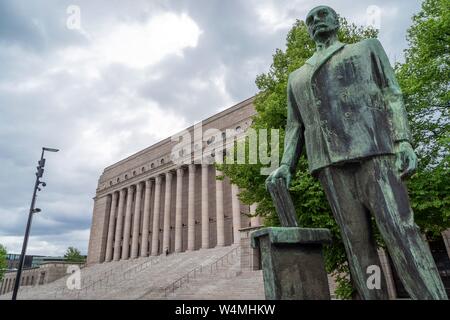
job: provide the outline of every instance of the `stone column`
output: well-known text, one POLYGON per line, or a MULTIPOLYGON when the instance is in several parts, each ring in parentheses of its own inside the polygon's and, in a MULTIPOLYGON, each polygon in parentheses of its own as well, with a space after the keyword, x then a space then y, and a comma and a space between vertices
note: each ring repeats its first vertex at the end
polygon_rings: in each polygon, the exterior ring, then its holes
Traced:
POLYGON ((184 171, 181 167, 177 169, 177 177, 176 196, 176 200, 175 235, 175 252, 182 252, 182 207, 183 185, 183 177, 184 171))
MULTIPOLYGON (((256 227, 261 225, 261 217, 259 216, 255 216, 250 218, 251 227, 256 227)), ((253 215, 256 213, 257 205, 257 203, 255 203, 250 206, 250 214, 253 215)))
POLYGON ((124 237, 122 247, 122 259, 128 259, 129 257, 129 247, 131 227, 131 214, 133 195, 133 186, 129 186, 128 189, 126 207, 125 217, 124 230, 124 237))
POLYGON ((117 220, 115 235, 114 252, 113 256, 113 260, 116 261, 120 260, 121 254, 120 250, 121 246, 122 237, 123 231, 123 214, 125 195, 125 189, 120 190, 118 209, 117 220))
POLYGON ((232 196, 232 208, 233 228, 233 232, 234 244, 239 244, 240 242, 240 234, 239 230, 241 227, 240 206, 239 198, 238 197, 239 190, 237 185, 233 184, 232 184, 231 188, 232 196))
POLYGON ((165 186, 165 197, 164 208, 163 239, 163 244, 162 248, 163 250, 163 254, 166 250, 170 250, 170 220, 171 198, 171 189, 172 173, 170 172, 166 172, 165 177, 166 177, 165 186))
POLYGON ((190 251, 195 250, 195 178, 196 168, 195 164, 189 164, 189 179, 188 202, 188 243, 187 250, 190 251))
POLYGON ((151 181, 147 180, 145 183, 144 205, 143 216, 143 225, 142 232, 141 249, 140 256, 143 257, 147 257, 148 255, 148 246, 149 234, 150 212, 150 208, 151 186, 151 181))
POLYGON ((136 186, 136 191, 135 204, 133 222, 132 238, 131 257, 133 259, 138 257, 139 238, 140 226, 140 215, 141 203, 142 189, 142 185, 143 184, 139 183, 136 186))
MULTIPOLYGON (((217 246, 224 246, 225 244, 225 235, 224 219, 224 215, 223 188, 223 180, 217 180, 216 178, 216 216, 217 238, 217 246)), ((221 176, 222 176, 222 172, 218 170, 216 170, 216 177, 221 176)))
POLYGON ((160 209, 161 187, 161 176, 157 176, 155 180, 155 197, 154 201, 153 220, 152 241, 152 246, 151 255, 158 255, 158 251, 159 229, 159 219, 160 209))
POLYGON ((115 228, 116 207, 117 207, 118 194, 119 193, 115 192, 112 195, 112 201, 109 218, 109 222, 107 239, 107 243, 105 261, 108 262, 112 260, 113 256, 113 248, 114 244, 113 243, 115 228))
POLYGON ((205 164, 202 164, 202 180, 201 189, 202 197, 201 201, 202 213, 202 235, 201 240, 202 238, 202 243, 201 247, 204 249, 209 248, 209 202, 208 175, 209 165, 205 164))

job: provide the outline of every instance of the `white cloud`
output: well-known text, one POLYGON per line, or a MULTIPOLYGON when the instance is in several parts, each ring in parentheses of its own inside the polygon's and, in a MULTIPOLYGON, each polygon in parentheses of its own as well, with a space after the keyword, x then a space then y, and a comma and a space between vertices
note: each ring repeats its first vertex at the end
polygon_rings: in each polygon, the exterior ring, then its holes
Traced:
POLYGON ((109 34, 98 39, 99 43, 95 46, 95 50, 110 63, 121 63, 131 67, 142 68, 156 63, 169 54, 182 55, 183 49, 196 47, 202 32, 196 23, 186 14, 179 15, 169 12, 152 17, 144 24, 135 23, 133 24, 122 24, 112 29, 109 34))
POLYGON ((289 30, 297 18, 303 19, 303 12, 304 12, 312 8, 308 1, 300 0, 254 0, 254 6, 259 20, 263 23, 260 28, 268 32, 274 33, 280 30, 289 30))
POLYGON ((274 32, 280 29, 286 29, 293 25, 293 19, 288 19, 285 11, 280 10, 280 8, 269 2, 260 6, 256 8, 256 11, 260 20, 265 23, 265 27, 273 32, 274 32))
MULTIPOLYGON (((63 256, 69 246, 79 249, 82 254, 87 254, 87 246, 90 232, 88 228, 84 230, 73 230, 62 235, 30 236, 27 248, 27 255, 63 256)), ((7 249, 8 253, 20 253, 22 248, 23 236, 0 236, 0 243, 4 245, 7 249)))

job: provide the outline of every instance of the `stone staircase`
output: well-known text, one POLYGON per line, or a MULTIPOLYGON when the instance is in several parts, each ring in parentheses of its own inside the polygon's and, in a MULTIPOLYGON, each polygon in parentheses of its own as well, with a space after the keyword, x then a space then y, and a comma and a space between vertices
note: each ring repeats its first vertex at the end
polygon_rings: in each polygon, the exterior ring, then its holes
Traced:
POLYGON ((181 287, 167 295, 166 299, 174 299, 181 300, 188 299, 201 300, 205 299, 212 300, 253 300, 258 299, 265 300, 264 294, 263 277, 261 270, 255 271, 240 271, 240 263, 239 259, 230 265, 220 266, 211 272, 209 271, 190 281, 186 285, 181 287))
MULTIPOLYGON (((245 272, 240 272, 240 261, 239 246, 233 245, 224 247, 164 255, 98 264, 81 269, 81 289, 69 290, 66 284, 70 275, 45 285, 21 287, 17 299, 264 299, 261 271, 245 272)), ((0 299, 11 299, 11 293, 0 296, 0 299)))
MULTIPOLYGON (((122 274, 128 270, 132 269, 135 264, 136 266, 136 260, 122 260, 120 261, 93 265, 80 270, 81 290, 69 290, 66 284, 70 274, 65 277, 44 285, 26 286, 21 286, 18 295, 18 299, 73 299, 76 292, 91 288, 95 284, 106 279, 122 274)), ((12 294, 11 292, 0 296, 0 299, 10 299, 12 294)))

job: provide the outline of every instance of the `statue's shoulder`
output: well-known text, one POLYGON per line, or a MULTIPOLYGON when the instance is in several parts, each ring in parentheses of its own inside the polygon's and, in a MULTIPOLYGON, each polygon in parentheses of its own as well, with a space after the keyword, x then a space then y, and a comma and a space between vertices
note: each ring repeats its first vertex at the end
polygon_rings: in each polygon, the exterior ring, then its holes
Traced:
POLYGON ((290 73, 288 78, 288 82, 293 83, 297 82, 303 78, 307 76, 309 70, 307 69, 312 67, 306 63, 305 64, 295 70, 290 73))
POLYGON ((360 50, 369 48, 370 49, 374 49, 382 47, 382 46, 379 40, 375 38, 368 38, 352 44, 347 44, 346 47, 347 50, 360 50))

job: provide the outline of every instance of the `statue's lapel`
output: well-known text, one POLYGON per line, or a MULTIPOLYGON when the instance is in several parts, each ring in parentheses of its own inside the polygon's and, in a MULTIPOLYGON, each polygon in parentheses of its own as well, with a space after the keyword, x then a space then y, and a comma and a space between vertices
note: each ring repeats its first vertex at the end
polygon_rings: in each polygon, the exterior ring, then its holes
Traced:
POLYGON ((311 66, 308 78, 310 92, 310 96, 313 100, 314 104, 312 105, 316 105, 315 100, 318 98, 314 96, 314 92, 312 88, 312 81, 315 74, 320 67, 334 54, 345 46, 345 44, 338 41, 336 43, 326 49, 324 53, 318 54, 317 52, 309 59, 305 62, 311 66))
POLYGON ((345 44, 338 41, 336 43, 326 49, 324 53, 318 54, 317 52, 310 58, 305 62, 309 64, 314 67, 313 68, 311 74, 311 78, 312 78, 316 71, 334 54, 345 46, 345 44))

